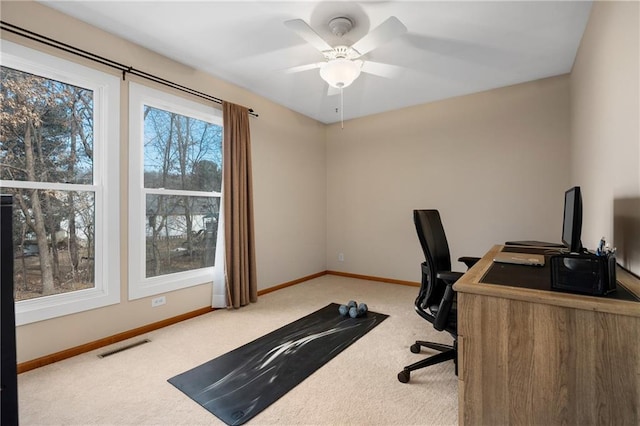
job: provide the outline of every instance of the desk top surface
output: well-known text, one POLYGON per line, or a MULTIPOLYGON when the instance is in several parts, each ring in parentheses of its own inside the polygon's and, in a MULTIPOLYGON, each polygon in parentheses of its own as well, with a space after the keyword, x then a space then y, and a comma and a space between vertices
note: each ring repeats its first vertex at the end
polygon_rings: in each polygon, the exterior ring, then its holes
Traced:
MULTIPOLYGON (((496 253, 501 252, 504 246, 496 245, 486 253, 484 257, 461 278, 455 283, 454 288, 456 292, 491 296, 517 300, 583 309, 614 313, 640 317, 640 303, 632 300, 618 300, 623 298, 616 298, 592 296, 558 292, 549 290, 548 266, 542 268, 512 265, 505 265, 488 273, 494 264, 493 259, 496 253), (523 273, 519 274, 520 279, 519 283, 511 285, 508 281, 508 272, 509 267, 528 268, 531 274, 526 274, 523 281, 523 273), (491 283, 492 279, 496 283, 491 283)), ((619 288, 621 284, 631 294, 640 298, 640 280, 619 267, 616 272, 619 288)))

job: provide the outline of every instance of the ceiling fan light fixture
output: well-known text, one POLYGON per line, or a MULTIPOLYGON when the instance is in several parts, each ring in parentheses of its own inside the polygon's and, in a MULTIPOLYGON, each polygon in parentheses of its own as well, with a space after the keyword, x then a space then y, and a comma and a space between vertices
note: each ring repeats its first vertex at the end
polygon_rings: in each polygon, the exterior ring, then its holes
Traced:
POLYGON ((355 61, 343 58, 338 58, 326 62, 320 69, 320 77, 327 82, 330 86, 341 89, 350 86, 360 74, 362 66, 362 61, 355 61))

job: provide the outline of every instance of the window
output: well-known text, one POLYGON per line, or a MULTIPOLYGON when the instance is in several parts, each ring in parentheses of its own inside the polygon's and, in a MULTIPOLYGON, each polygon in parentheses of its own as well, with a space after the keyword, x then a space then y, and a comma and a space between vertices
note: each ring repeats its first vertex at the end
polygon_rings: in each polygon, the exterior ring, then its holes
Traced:
POLYGON ((0 85, 0 187, 0 192, 14 195, 14 283, 16 303, 16 324, 20 325, 117 303, 120 299, 118 240, 119 234, 118 173, 106 173, 107 169, 117 171, 119 166, 119 78, 3 40, 0 85))
POLYGON ((215 267, 223 262, 216 262, 216 247, 220 247, 219 234, 222 169, 222 123, 221 112, 213 108, 131 82, 130 87, 130 191, 129 242, 130 252, 129 299, 135 299, 213 281, 215 267))

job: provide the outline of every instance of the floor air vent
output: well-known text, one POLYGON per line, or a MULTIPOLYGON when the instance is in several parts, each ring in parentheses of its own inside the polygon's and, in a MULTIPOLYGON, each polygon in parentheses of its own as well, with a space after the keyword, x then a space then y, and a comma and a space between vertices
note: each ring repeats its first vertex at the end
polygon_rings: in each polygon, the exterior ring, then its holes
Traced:
POLYGON ((107 357, 138 346, 151 342, 150 341, 149 339, 144 339, 144 340, 127 345, 120 348, 115 349, 98 355, 99 358, 102 358, 107 357))

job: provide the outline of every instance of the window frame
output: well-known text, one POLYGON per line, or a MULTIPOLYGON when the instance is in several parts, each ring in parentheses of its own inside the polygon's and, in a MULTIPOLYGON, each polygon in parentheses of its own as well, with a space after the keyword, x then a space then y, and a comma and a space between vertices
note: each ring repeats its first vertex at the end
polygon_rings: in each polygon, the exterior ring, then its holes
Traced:
POLYGON ((129 82, 129 279, 128 294, 129 300, 134 300, 194 286, 213 282, 215 277, 219 277, 224 263, 220 255, 224 250, 221 224, 223 219, 222 192, 189 191, 183 190, 169 190, 144 187, 144 105, 209 122, 223 127, 222 112, 216 108, 134 82, 129 82), (146 278, 146 259, 146 195, 151 194, 175 195, 177 193, 184 195, 201 197, 206 196, 220 198, 216 250, 214 266, 146 278))
POLYGON ((40 297, 16 302, 16 326, 23 325, 120 303, 120 222, 119 173, 107 172, 119 169, 120 119, 120 79, 113 75, 2 39, 0 48, 1 54, 0 65, 94 91, 93 102, 94 138, 93 181, 92 185, 17 181, 0 181, 0 187, 38 188, 86 191, 93 192, 95 197, 95 231, 94 235, 95 251, 95 279, 93 288, 40 297))

